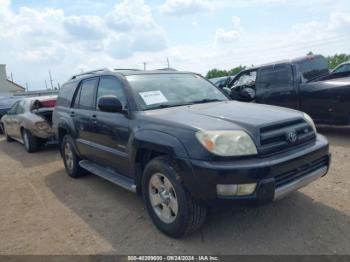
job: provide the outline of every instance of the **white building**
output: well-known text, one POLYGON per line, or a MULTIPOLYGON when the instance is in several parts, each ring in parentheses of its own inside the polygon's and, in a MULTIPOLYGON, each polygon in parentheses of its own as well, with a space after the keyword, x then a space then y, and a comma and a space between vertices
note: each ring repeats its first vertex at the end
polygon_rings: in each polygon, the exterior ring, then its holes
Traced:
POLYGON ((4 64, 0 64, 0 93, 6 94, 12 94, 17 92, 21 92, 25 91, 25 88, 16 83, 11 81, 7 79, 6 69, 6 65, 4 64))

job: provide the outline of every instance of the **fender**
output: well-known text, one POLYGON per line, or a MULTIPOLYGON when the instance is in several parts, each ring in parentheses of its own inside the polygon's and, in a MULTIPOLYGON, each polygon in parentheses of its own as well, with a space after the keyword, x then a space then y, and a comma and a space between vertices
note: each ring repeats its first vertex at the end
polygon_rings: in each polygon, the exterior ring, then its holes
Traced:
POLYGON ((169 155, 173 159, 175 160, 182 170, 186 171, 190 171, 191 168, 185 163, 189 156, 183 144, 176 137, 163 132, 158 131, 154 130, 142 130, 137 132, 129 139, 129 158, 130 174, 134 174, 136 183, 138 186, 141 181, 141 177, 142 173, 140 162, 138 164, 137 157, 139 150, 150 150, 155 151, 169 155))
MULTIPOLYGON (((61 142, 59 139, 59 129, 63 129, 66 130, 67 134, 69 134, 74 138, 78 137, 77 136, 77 133, 72 119, 70 118, 68 118, 60 117, 59 122, 54 130, 55 130, 55 134, 56 138, 59 143, 61 142)), ((75 139, 73 139, 74 143, 73 144, 75 150, 80 157, 80 153, 76 144, 75 139)))

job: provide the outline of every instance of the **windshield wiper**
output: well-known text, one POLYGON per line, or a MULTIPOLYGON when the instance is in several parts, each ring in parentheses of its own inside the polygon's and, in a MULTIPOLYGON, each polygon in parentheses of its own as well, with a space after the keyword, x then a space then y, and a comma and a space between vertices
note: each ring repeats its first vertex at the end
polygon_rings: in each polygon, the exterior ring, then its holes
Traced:
POLYGON ((193 104, 209 103, 214 102, 221 102, 225 100, 215 99, 201 99, 203 100, 199 100, 191 102, 193 104))
POLYGON ((158 109, 169 108, 174 107, 185 106, 193 104, 191 103, 181 103, 177 104, 161 104, 150 108, 144 109, 147 110, 153 110, 158 109))

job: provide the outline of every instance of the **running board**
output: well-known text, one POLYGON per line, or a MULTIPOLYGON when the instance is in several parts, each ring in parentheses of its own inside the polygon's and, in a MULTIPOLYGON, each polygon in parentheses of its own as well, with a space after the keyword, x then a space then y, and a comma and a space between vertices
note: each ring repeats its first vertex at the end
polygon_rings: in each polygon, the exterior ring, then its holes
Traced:
POLYGON ((92 173, 109 181, 123 188, 132 192, 136 192, 136 186, 131 178, 126 177, 121 175, 113 170, 104 167, 87 160, 82 160, 78 163, 82 168, 92 173))

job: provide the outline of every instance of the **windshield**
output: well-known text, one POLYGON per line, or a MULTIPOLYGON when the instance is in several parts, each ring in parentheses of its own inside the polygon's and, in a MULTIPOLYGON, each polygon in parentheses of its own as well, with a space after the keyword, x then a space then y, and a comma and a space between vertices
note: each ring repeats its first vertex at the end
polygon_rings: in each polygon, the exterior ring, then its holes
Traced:
POLYGON ((298 62, 300 69, 301 72, 305 80, 308 81, 329 74, 329 71, 327 61, 324 57, 318 57, 316 58, 312 57, 314 58, 309 58, 300 62, 298 62))
POLYGON ((145 110, 165 107, 176 106, 217 101, 227 101, 228 99, 221 91, 212 84, 201 77, 194 74, 147 74, 143 75, 136 75, 126 76, 131 86, 136 102, 141 109, 141 110, 145 110))

